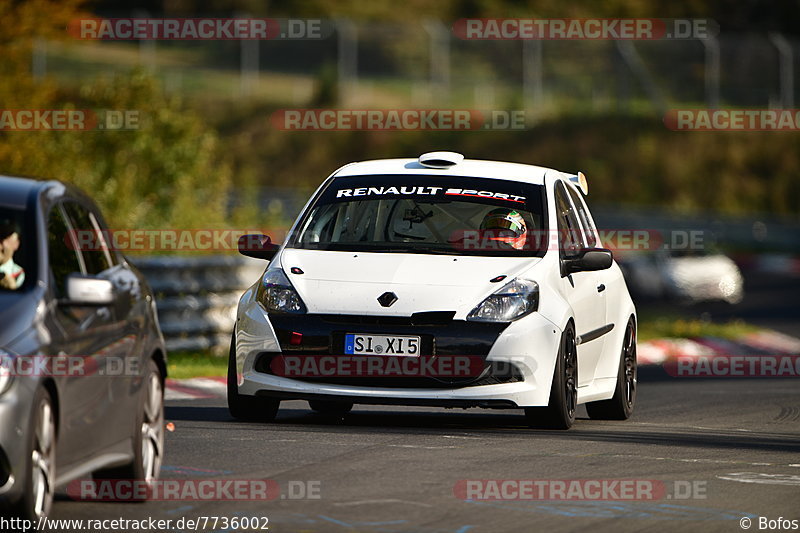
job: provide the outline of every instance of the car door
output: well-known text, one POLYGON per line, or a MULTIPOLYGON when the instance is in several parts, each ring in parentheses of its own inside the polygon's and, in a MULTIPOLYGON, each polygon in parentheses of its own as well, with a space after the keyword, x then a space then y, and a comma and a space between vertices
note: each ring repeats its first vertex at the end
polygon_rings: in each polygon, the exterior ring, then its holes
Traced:
POLYGON ((52 206, 48 214, 47 231, 50 288, 54 303, 50 308, 54 326, 50 353, 82 362, 79 371, 71 371, 59 377, 62 405, 60 416, 61 422, 59 433, 59 463, 65 465, 85 460, 118 440, 116 404, 111 386, 112 380, 106 373, 109 359, 113 358, 114 342, 118 339, 114 334, 114 318, 111 306, 96 306, 74 305, 68 303, 66 289, 67 277, 72 274, 89 275, 96 270, 96 257, 81 250, 76 238, 77 227, 68 216, 66 203, 60 202, 52 206))
MULTIPOLYGON (((578 339, 578 387, 589 385, 594 378, 595 370, 603 352, 603 339, 602 334, 598 336, 606 324, 606 314, 605 289, 600 271, 592 272, 575 272, 562 277, 564 294, 573 311, 578 339)), ((596 234, 582 225, 579 213, 567 191, 568 186, 559 181, 554 188, 559 244, 559 255, 562 260, 576 256, 586 249, 596 245, 596 234)))
POLYGON ((49 351, 51 355, 84 361, 82 365, 76 366, 59 378, 60 392, 60 425, 57 463, 66 466, 86 458, 101 449, 104 441, 102 423, 108 419, 107 384, 96 375, 95 359, 102 354, 107 344, 101 332, 111 323, 110 310, 106 307, 75 306, 66 304, 67 294, 66 290, 67 278, 72 274, 86 275, 85 261, 74 239, 74 232, 61 202, 51 207, 47 215, 47 243, 48 251, 50 304, 48 308, 51 336, 49 351))
POLYGON ((103 319, 98 319, 92 332, 97 346, 102 346, 102 351, 95 355, 94 362, 98 370, 97 380, 101 380, 108 408, 101 424, 104 432, 102 440, 104 445, 111 445, 129 438, 133 424, 132 414, 136 412, 132 385, 139 372, 136 356, 137 327, 129 321, 133 301, 131 280, 125 274, 126 267, 116 262, 105 240, 108 232, 102 232, 97 217, 91 207, 77 201, 67 201, 63 205, 74 232, 79 235, 88 233, 92 238, 78 240, 86 275, 111 281, 114 287, 114 300, 111 305, 98 309, 103 319))
MULTIPOLYGON (((604 309, 604 318, 602 327, 600 331, 595 331, 594 335, 599 335, 595 339, 588 341, 585 333, 583 338, 586 342, 596 342, 601 354, 595 366, 595 370, 600 366, 601 360, 608 348, 608 338, 607 333, 617 326, 613 324, 611 319, 615 314, 610 307, 616 300, 615 298, 619 285, 615 280, 612 269, 605 269, 594 272, 597 283, 597 289, 601 302, 597 305, 604 309)), ((566 187, 567 190, 576 209, 579 221, 584 231, 584 242, 587 247, 592 248, 601 246, 600 237, 592 217, 589 211, 584 198, 574 187, 566 187)))

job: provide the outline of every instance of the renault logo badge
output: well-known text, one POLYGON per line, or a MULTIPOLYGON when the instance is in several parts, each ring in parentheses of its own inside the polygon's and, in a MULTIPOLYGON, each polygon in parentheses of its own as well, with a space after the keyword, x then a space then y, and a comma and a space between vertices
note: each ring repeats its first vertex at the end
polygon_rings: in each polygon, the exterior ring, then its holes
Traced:
POLYGON ((399 298, 392 292, 384 292, 381 296, 377 298, 378 302, 384 307, 389 307, 393 305, 399 298))

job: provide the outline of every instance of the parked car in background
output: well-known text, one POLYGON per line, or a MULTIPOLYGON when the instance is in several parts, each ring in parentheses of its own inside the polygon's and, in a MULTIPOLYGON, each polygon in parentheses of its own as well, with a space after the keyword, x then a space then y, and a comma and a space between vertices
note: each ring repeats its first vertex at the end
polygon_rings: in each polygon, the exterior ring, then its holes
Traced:
POLYGON ((734 261, 721 253, 708 250, 679 250, 659 249, 651 252, 633 253, 626 256, 622 265, 627 281, 634 296, 650 299, 665 299, 687 304, 709 301, 723 301, 733 304, 739 303, 743 297, 744 291, 742 274, 734 261))
POLYGON ((100 211, 90 199, 73 187, 58 182, 0 176, 0 261, 5 277, 14 276, 14 283, 0 284, 0 504, 6 513, 34 520, 49 513, 55 489, 73 480, 90 476, 135 479, 150 483, 158 477, 163 453, 163 390, 166 373, 166 353, 155 310, 153 296, 142 276, 121 254, 107 247, 103 235, 108 231, 100 211))

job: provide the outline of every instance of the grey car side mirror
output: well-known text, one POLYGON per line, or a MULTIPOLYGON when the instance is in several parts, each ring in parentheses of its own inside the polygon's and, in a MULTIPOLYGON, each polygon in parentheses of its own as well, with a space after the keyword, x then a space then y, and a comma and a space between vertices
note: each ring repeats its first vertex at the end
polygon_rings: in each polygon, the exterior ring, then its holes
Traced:
POLYGON ((59 305, 87 306, 99 306, 110 305, 114 300, 114 288, 111 281, 90 276, 86 276, 78 274, 71 274, 67 277, 66 284, 66 300, 59 301, 59 305))

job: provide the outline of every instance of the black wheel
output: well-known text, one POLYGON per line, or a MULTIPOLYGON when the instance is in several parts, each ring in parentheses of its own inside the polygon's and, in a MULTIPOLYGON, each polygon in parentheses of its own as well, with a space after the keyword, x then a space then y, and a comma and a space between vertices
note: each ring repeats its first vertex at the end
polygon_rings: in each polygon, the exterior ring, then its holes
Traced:
POLYGON ((549 400, 547 407, 533 407, 525 408, 525 414, 530 426, 537 428, 562 429, 569 429, 574 423, 577 404, 577 347, 575 337, 574 326, 570 323, 565 330, 562 335, 556 362, 549 400))
MULTIPOLYGON (((148 365, 141 394, 140 407, 137 414, 136 425, 137 430, 134 439, 134 459, 128 464, 118 467, 98 471, 93 474, 95 480, 111 479, 144 481, 150 489, 158 478, 163 460, 164 446, 164 397, 163 378, 155 361, 150 358, 148 365)), ((148 489, 145 494, 152 493, 148 489)), ((132 501, 144 501, 136 499, 132 501)))
POLYGON ((34 521, 49 514, 52 504, 54 491, 55 471, 56 427, 52 398, 47 390, 41 388, 35 393, 30 421, 27 456, 23 482, 24 486, 24 492, 22 496, 11 508, 11 514, 18 517, 34 521))
POLYGON ((238 394, 237 372, 235 350, 235 332, 231 340, 229 356, 227 379, 227 396, 229 411, 234 418, 242 421, 269 422, 275 419, 277 413, 279 408, 280 401, 278 400, 242 395, 238 394))
POLYGON ((633 411, 636 397, 637 387, 636 327, 634 319, 631 317, 626 327, 620 359, 620 366, 618 372, 614 395, 611 399, 587 403, 586 407, 590 418, 604 420, 624 420, 629 418, 633 411))
POLYGON ((348 413, 352 410, 354 404, 350 402, 325 401, 321 400, 311 400, 308 402, 311 409, 319 413, 330 416, 342 416, 348 413))

